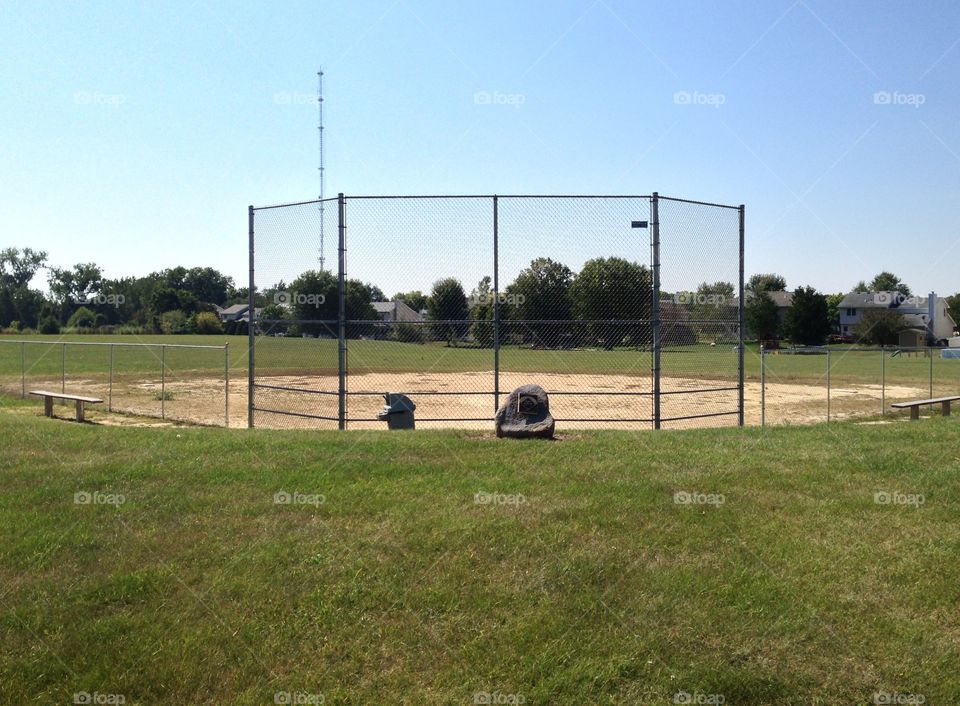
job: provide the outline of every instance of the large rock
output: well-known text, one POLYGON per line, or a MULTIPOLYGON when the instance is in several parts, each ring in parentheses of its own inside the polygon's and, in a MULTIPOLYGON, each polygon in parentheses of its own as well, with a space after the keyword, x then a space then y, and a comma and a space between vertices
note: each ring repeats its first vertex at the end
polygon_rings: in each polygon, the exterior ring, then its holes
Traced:
POLYGON ((497 411, 495 418, 497 437, 522 438, 553 438, 555 422, 549 411, 549 399, 544 389, 538 385, 524 385, 514 390, 497 411))

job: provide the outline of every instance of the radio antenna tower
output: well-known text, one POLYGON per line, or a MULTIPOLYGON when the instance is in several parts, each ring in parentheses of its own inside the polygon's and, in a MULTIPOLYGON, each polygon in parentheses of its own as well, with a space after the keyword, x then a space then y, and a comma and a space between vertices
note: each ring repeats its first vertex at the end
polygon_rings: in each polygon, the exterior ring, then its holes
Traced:
POLYGON ((325 186, 324 135, 323 112, 323 73, 322 68, 317 72, 318 80, 318 126, 319 148, 319 213, 320 219, 319 242, 319 263, 321 272, 325 269, 324 245, 325 232, 324 203, 325 186))

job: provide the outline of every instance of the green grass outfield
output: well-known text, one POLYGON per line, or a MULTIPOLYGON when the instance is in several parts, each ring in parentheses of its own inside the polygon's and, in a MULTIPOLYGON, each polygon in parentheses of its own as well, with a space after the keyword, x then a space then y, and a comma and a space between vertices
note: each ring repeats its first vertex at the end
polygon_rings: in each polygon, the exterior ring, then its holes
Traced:
POLYGON ((475 703, 475 693, 532 704, 628 703, 671 704, 679 693, 736 704, 872 704, 875 694, 923 695, 927 704, 960 703, 960 522, 960 419, 936 417, 913 423, 706 431, 570 433, 557 442, 508 442, 475 432, 341 433, 99 427, 41 418, 34 405, 5 401, 0 414, 0 703, 71 703, 74 692, 123 695, 127 704, 265 704, 286 696, 326 703, 475 703), (711 494, 714 504, 677 504, 677 492, 711 494), (279 491, 302 494, 313 504, 274 504, 279 491), (75 493, 91 493, 122 504, 75 504, 75 493), (875 493, 897 493, 897 504, 875 503, 875 493), (477 493, 497 494, 495 502, 477 503, 477 493))
MULTIPOLYGON (((493 370, 492 349, 453 348, 440 344, 413 344, 368 340, 348 341, 350 371, 355 375, 370 372, 420 372, 449 373, 493 370)), ((501 367, 504 371, 585 374, 648 375, 651 363, 650 354, 629 349, 603 350, 534 350, 508 346, 501 351, 501 367)), ((231 376, 244 376, 247 369, 247 338, 240 336, 162 336, 37 335, 0 337, 0 376, 18 376, 20 372, 20 347, 8 341, 140 343, 210 345, 230 344, 231 376)), ((262 337, 258 339, 257 368, 262 375, 313 373, 335 374, 337 367, 337 342, 329 339, 315 339, 262 337)), ((664 375, 728 380, 736 378, 736 355, 731 345, 699 345, 669 349, 661 356, 664 375)), ((879 384, 881 369, 880 352, 859 352, 847 347, 833 347, 831 358, 831 378, 837 384, 879 384)), ((767 373, 769 381, 823 384, 828 363, 824 355, 767 355, 767 373)), ((219 375, 225 365, 222 351, 172 348, 166 351, 167 368, 176 372, 210 372, 219 375)), ((930 359, 922 356, 886 356, 883 363, 888 384, 925 385, 929 379, 930 359)), ((105 372, 109 364, 109 351, 99 346, 68 346, 68 374, 105 372)), ((156 372, 159 368, 159 350, 122 347, 115 350, 116 372, 156 372)), ((60 375, 61 359, 59 346, 27 345, 27 367, 33 375, 60 375)), ((937 390, 960 389, 960 360, 941 360, 935 351, 934 377, 937 390)), ((745 379, 758 381, 760 372, 758 348, 751 344, 745 354, 745 379)))

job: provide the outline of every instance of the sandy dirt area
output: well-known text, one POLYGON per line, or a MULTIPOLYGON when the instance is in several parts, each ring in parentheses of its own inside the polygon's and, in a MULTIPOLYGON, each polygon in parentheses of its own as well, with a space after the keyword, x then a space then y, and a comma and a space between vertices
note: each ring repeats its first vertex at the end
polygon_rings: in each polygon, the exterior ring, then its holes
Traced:
MULTIPOLYGON (((374 429, 386 427, 375 418, 383 403, 383 392, 405 392, 417 405, 417 425, 421 428, 489 428, 494 410, 492 371, 456 373, 400 373, 349 376, 348 416, 350 429, 374 429), (458 418, 457 422, 431 422, 440 418, 458 418)), ((641 429, 651 427, 652 405, 650 376, 501 373, 501 394, 527 382, 541 384, 551 395, 551 408, 561 428, 608 428, 641 429), (596 423, 585 419, 611 420, 596 423)), ((68 379, 66 391, 109 398, 113 410, 139 416, 223 426, 226 412, 224 379, 208 377, 181 377, 167 381, 162 392, 157 380, 132 378, 114 381, 112 392, 101 378, 89 377, 68 379)), ((337 407, 336 376, 276 376, 258 379, 256 402, 257 410, 276 410, 332 418, 327 420, 257 411, 254 417, 259 428, 336 428, 337 407), (286 389, 269 389, 258 385, 267 385, 286 389)), ((738 422, 736 414, 670 421, 670 418, 736 412, 737 391, 704 391, 712 388, 734 386, 735 382, 668 377, 662 378, 661 412, 665 428, 732 426, 738 422)), ((766 384, 766 424, 809 424, 827 420, 827 394, 825 386, 785 383, 766 384)), ((926 396, 926 388, 888 385, 885 392, 875 385, 833 387, 829 396, 831 419, 878 415, 890 402, 926 396)), ((230 427, 246 427, 247 379, 234 379, 230 381, 229 400, 230 427)), ((745 387, 745 420, 748 425, 760 425, 760 383, 748 382, 745 387)), ((47 388, 60 389, 60 380, 31 380, 30 389, 47 388)), ((108 404, 90 406, 91 420, 103 422, 108 404)), ((0 381, 0 390, 17 395, 20 390, 18 381, 0 381)))

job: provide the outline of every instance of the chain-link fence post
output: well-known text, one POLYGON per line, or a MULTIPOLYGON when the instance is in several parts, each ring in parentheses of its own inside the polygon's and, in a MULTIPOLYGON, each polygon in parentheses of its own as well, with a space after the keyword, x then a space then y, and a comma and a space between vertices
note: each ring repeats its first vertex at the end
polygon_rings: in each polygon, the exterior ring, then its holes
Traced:
POLYGON ((500 305, 499 282, 499 227, 498 196, 494 195, 493 200, 493 290, 494 294, 493 313, 494 318, 493 331, 494 365, 494 414, 499 408, 500 386, 500 305))
POLYGON ((745 361, 744 338, 745 317, 744 306, 744 274, 745 214, 745 205, 741 204, 738 208, 739 226, 739 273, 738 296, 738 327, 739 331, 738 340, 738 423, 739 427, 744 427, 744 369, 745 361))
POLYGON ((161 347, 161 355, 160 359, 161 363, 161 390, 160 394, 161 408, 161 418, 165 420, 165 400, 166 396, 165 389, 165 357, 166 345, 162 344, 161 347))
POLYGON ((114 364, 114 354, 115 346, 112 344, 109 345, 109 359, 108 382, 108 412, 112 412, 112 398, 113 386, 114 364))
POLYGON ((249 260, 248 299, 248 379, 247 402, 247 427, 252 429, 255 425, 254 413, 255 391, 255 340, 254 317, 255 295, 254 242, 254 225, 255 213, 254 208, 251 204, 248 209, 248 256, 249 260))
POLYGON ((229 428, 229 370, 230 366, 229 359, 229 344, 228 342, 224 344, 224 371, 225 411, 225 428, 229 428))
POLYGON ((652 363, 653 383, 654 429, 661 429, 661 378, 660 364, 661 352, 661 327, 659 302, 660 294, 660 236, 658 210, 659 192, 653 192, 651 199, 651 249, 652 271, 652 302, 651 306, 653 359, 652 363))
POLYGON ((338 193, 338 200, 338 430, 346 430, 346 334, 345 283, 345 202, 343 193, 338 193))
POLYGON ((928 346, 927 350, 929 357, 929 398, 933 398, 933 389, 934 367, 934 349, 928 346))
POLYGON ((761 427, 765 427, 765 353, 762 341, 760 344, 760 389, 761 398, 760 402, 761 412, 761 427))
POLYGON ((885 351, 883 346, 881 345, 880 351, 881 371, 881 416, 884 416, 886 412, 885 407, 885 351))
POLYGON ((828 424, 831 420, 831 351, 827 347, 826 354, 827 369, 826 372, 827 401, 826 418, 828 424))
POLYGON ((61 344, 61 394, 65 394, 65 379, 66 357, 66 343, 61 344))
POLYGON ((25 350, 26 342, 21 342, 21 395, 24 400, 26 397, 26 393, 25 374, 26 370, 25 361, 25 350))

